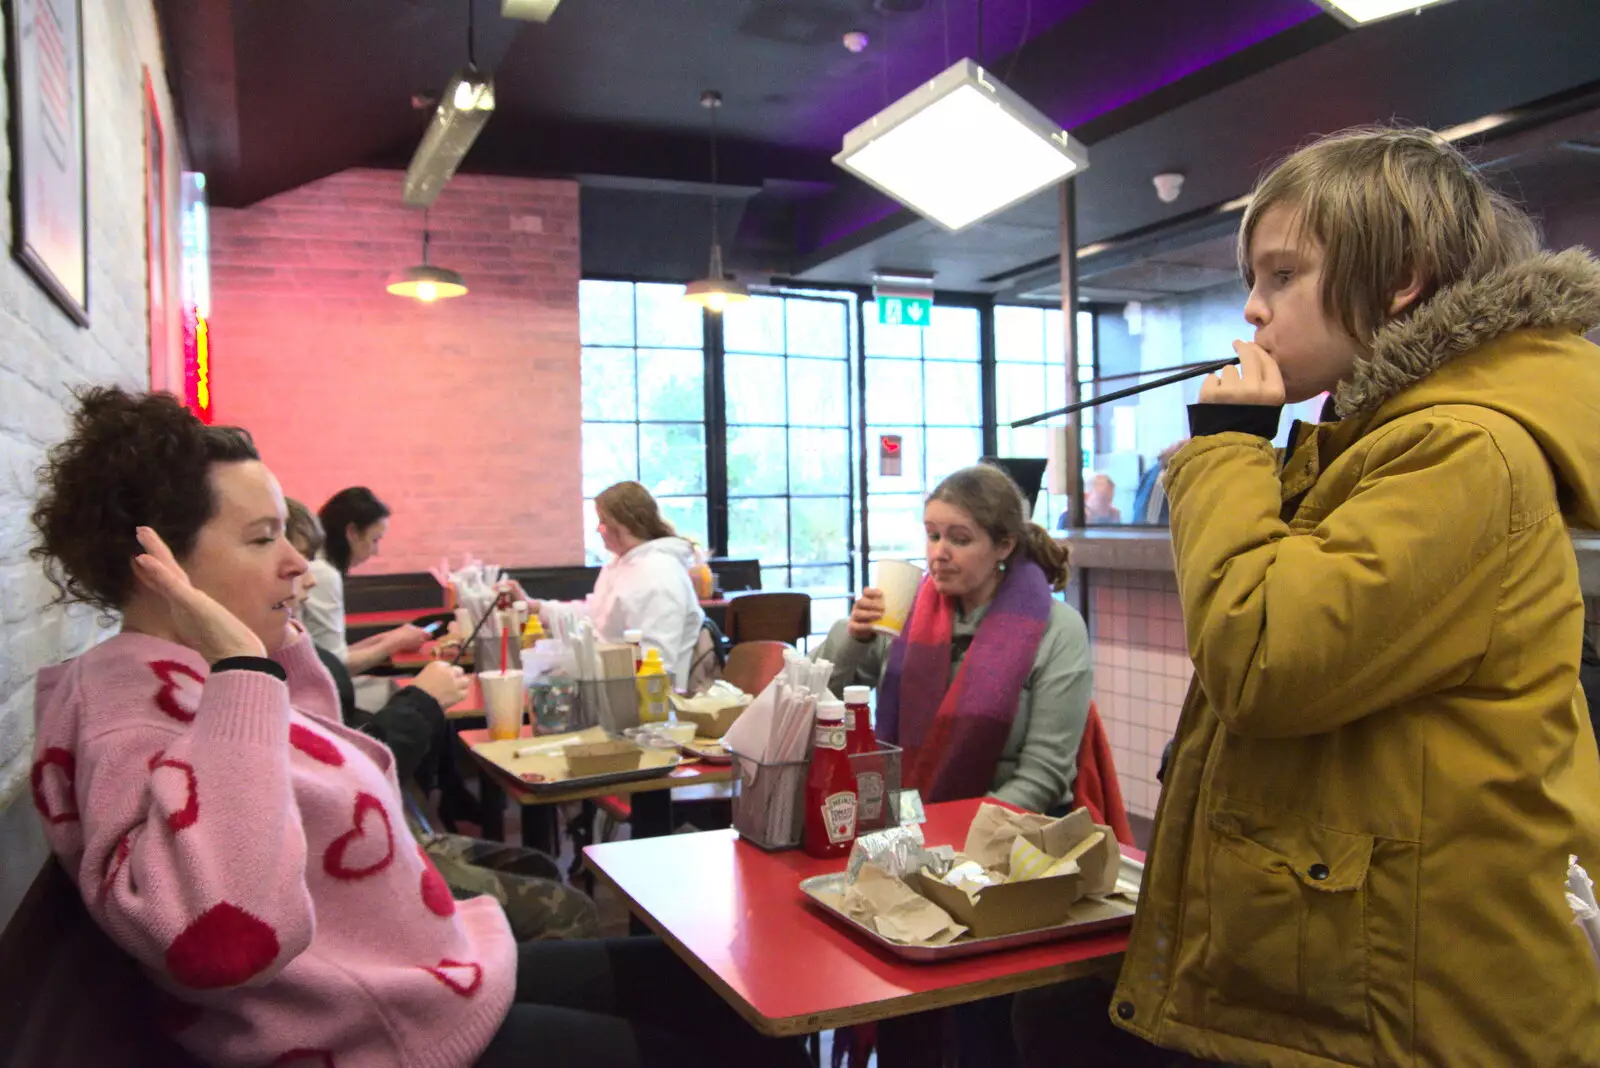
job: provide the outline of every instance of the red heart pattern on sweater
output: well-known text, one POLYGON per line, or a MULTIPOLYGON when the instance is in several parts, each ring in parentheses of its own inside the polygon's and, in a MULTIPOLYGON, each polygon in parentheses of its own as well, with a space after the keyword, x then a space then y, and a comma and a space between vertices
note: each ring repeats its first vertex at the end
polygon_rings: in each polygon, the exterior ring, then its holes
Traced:
POLYGON ((240 985, 268 968, 279 955, 280 943, 273 928, 260 919, 225 901, 210 908, 176 937, 164 956, 167 971, 176 981, 192 989, 213 989, 240 985))
POLYGON ((345 761, 344 756, 333 742, 318 733, 298 724, 291 724, 289 732, 290 743, 293 747, 309 757, 329 766, 338 767, 343 765, 345 761))
POLYGON ((350 880, 365 878, 383 871, 393 860, 394 844, 389 815, 379 799, 365 792, 359 792, 356 797, 351 829, 333 841, 324 853, 323 864, 326 873, 336 878, 350 880))
POLYGON ((268 1068, 337 1068, 332 1052, 324 1049, 306 1049, 302 1048, 288 1051, 269 1063, 268 1068))
POLYGON ((192 668, 180 662, 167 660, 154 662, 149 666, 163 684, 154 698, 159 709, 170 717, 182 723, 192 722, 197 711, 204 678, 192 668))
POLYGON ((148 766, 152 774, 151 791, 163 811, 168 813, 166 823, 170 831, 177 832, 191 826, 198 820, 199 806, 196 775, 193 767, 187 763, 167 758, 161 753, 150 759, 148 766))
POLYGON ((69 750, 58 747, 47 747, 33 765, 31 771, 31 784, 33 800, 42 818, 51 825, 80 821, 80 817, 76 807, 75 790, 75 758, 69 750))
POLYGON ((419 845, 418 854, 423 864, 423 870, 421 878, 421 894, 424 905, 438 917, 451 917, 456 911, 455 900, 446 881, 439 872, 424 850, 419 845))
POLYGON ((446 958, 440 960, 437 966, 423 966, 423 970, 434 976, 437 980, 462 997, 472 997, 481 986, 483 975, 481 966, 476 963, 465 963, 446 958))

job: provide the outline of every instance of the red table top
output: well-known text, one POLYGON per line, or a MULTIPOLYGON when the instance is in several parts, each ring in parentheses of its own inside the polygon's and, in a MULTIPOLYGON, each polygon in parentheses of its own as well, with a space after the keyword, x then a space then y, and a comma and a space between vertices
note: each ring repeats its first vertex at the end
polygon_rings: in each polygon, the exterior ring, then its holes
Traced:
MULTIPOLYGON (((586 787, 563 792, 534 792, 496 765, 481 758, 472 750, 472 746, 491 740, 487 728, 458 730, 457 736, 480 766, 494 776, 507 794, 518 803, 524 805, 548 804, 599 797, 666 790, 732 781, 732 765, 699 762, 682 765, 665 776, 613 784, 603 787, 586 787)), ((532 726, 525 724, 520 736, 532 739, 535 735, 532 726)))
POLYGON ((345 620, 347 628, 375 626, 394 627, 411 622, 421 617, 446 611, 443 605, 431 607, 419 607, 397 610, 351 613, 347 613, 345 620))
MULTIPOLYGON (((740 840, 733 830, 725 830, 595 845, 584 849, 588 865, 627 898, 630 908, 756 1028, 769 1035, 794 1035, 886 1018, 1052 984, 1116 967, 1129 939, 1125 929, 936 964, 908 962, 879 950, 831 920, 797 888, 801 879, 843 869, 843 860, 817 861, 796 850, 769 854, 740 840)), ((928 844, 961 844, 981 799, 928 805, 924 833, 928 844)))

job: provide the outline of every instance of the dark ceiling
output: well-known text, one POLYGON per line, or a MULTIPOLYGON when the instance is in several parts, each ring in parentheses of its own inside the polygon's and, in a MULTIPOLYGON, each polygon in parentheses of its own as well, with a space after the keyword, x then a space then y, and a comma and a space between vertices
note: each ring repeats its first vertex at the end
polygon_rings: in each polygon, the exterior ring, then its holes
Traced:
MULTIPOLYGON (((936 269, 940 288, 997 292, 1037 282, 1057 249, 1057 197, 1049 192, 959 236, 936 231, 836 169, 830 161, 845 131, 975 47, 978 5, 971 0, 565 0, 547 25, 504 21, 494 0, 158 0, 192 166, 206 172, 214 205, 240 207, 354 165, 404 167, 428 117, 412 105, 413 94, 435 92, 468 57, 471 10, 477 62, 496 77, 497 110, 462 169, 495 173, 576 176, 582 181, 584 270, 589 273, 685 278, 704 272, 708 167, 703 88, 722 90, 722 172, 732 265, 750 276, 793 275, 814 281, 863 283, 874 266, 936 269), (849 29, 867 32, 872 45, 857 56, 840 44, 849 29)), ((982 4, 984 59, 1005 81, 1091 146, 1091 168, 1077 184, 1079 235, 1086 243, 1146 228, 1244 193, 1262 163, 1316 131, 1395 116, 1444 126, 1600 81, 1600 4, 1593 0, 1461 0, 1360 31, 1346 31, 1307 0, 989 0, 982 4), (1157 201, 1149 178, 1167 168, 1189 173, 1183 196, 1172 206, 1157 201)))

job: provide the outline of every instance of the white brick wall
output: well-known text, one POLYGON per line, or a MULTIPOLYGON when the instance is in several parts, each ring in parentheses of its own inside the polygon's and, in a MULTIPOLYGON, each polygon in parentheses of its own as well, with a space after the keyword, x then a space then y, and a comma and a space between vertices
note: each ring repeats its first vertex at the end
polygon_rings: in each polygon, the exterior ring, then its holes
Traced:
MULTIPOLYGON (((11 257, 0 252, 0 927, 6 922, 42 859, 26 787, 31 759, 33 682, 38 669, 77 654, 106 632, 103 621, 84 608, 50 607, 53 592, 27 554, 34 538, 29 519, 35 493, 35 472, 48 446, 63 435, 70 389, 86 383, 114 383, 144 389, 149 383, 144 188, 143 67, 150 66, 167 136, 169 188, 176 192, 178 132, 167 91, 154 12, 150 0, 84 0, 84 18, 90 229, 90 330, 73 325, 11 257)), ((12 245, 10 204, 0 216, 5 249, 12 245)), ((11 167, 9 142, 0 137, 0 171, 11 167)), ((0 92, 0 117, 9 121, 9 95, 0 92)), ((175 198, 167 215, 176 222, 175 198)), ((168 247, 176 248, 175 225, 168 247)), ((0 33, 0 50, 9 39, 0 33)))

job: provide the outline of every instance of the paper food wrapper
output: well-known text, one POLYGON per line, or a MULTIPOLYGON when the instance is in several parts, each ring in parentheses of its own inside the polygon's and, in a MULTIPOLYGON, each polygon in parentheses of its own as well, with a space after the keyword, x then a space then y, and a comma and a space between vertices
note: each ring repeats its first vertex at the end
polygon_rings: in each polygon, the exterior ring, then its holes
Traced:
POLYGON ((1083 898, 1115 892, 1121 859, 1120 848, 1111 829, 1094 824, 1087 810, 1077 810, 1062 819, 1015 812, 1001 806, 984 804, 971 824, 962 853, 946 861, 947 847, 922 848, 919 834, 903 827, 863 838, 867 845, 852 855, 851 878, 838 909, 888 939, 910 945, 941 946, 964 934, 984 938, 1055 926, 1094 916, 1096 904, 1083 898), (904 858, 926 852, 939 857, 936 865, 895 877, 904 858))
POLYGON ((1086 809, 1079 809, 1060 819, 1012 811, 997 805, 984 804, 970 826, 964 847, 951 871, 953 882, 920 872, 915 881, 918 891, 936 903, 977 937, 991 937, 1068 923, 1077 903, 1084 898, 1112 893, 1116 889, 1121 857, 1120 848, 1110 828, 1096 825, 1086 809))
POLYGON ((948 944, 967 931, 943 909, 914 890, 905 882, 888 874, 873 864, 867 864, 860 869, 854 882, 845 892, 841 908, 846 915, 888 939, 905 944, 933 946, 948 944))

